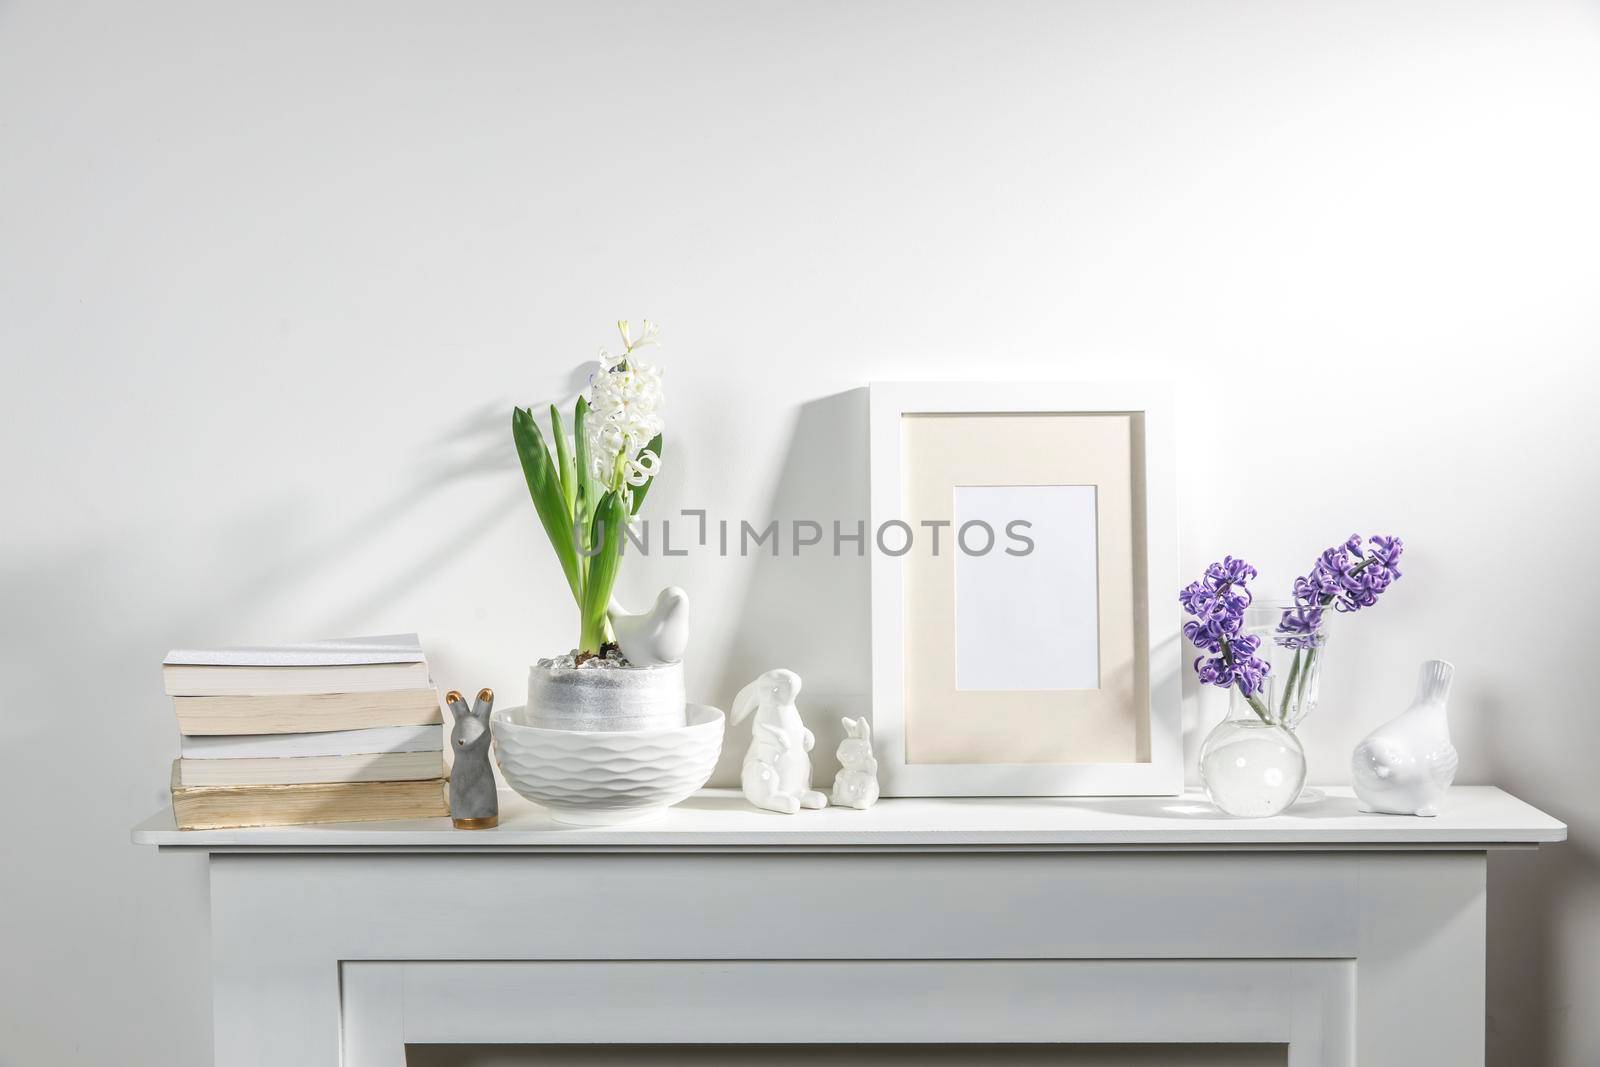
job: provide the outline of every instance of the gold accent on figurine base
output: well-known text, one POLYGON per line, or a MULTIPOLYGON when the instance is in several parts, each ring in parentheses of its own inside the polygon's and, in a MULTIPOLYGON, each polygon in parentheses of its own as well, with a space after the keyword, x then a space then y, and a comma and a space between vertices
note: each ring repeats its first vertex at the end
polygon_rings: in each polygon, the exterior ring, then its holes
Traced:
POLYGON ((493 828, 498 825, 498 815, 485 817, 473 818, 452 818, 454 828, 464 830, 479 830, 493 828))

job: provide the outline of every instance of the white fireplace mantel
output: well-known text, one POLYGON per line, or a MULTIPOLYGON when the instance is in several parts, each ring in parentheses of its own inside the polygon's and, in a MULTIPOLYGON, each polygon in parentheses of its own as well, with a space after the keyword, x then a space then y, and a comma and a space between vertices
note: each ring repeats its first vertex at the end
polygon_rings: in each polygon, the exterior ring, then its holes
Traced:
POLYGON ((733 792, 708 790, 650 823, 611 828, 564 829, 518 797, 503 792, 501 826, 489 831, 454 831, 447 820, 180 832, 165 810, 134 829, 134 842, 209 854, 216 1063, 401 1066, 407 1043, 1261 1042, 1287 1044, 1290 1067, 1482 1063, 1487 851, 1563 841, 1565 825, 1493 787, 1456 787, 1438 819, 1359 814, 1347 789, 1269 820, 1221 818, 1201 797, 1081 799, 890 799, 865 812, 836 809, 785 816, 751 809, 733 792))

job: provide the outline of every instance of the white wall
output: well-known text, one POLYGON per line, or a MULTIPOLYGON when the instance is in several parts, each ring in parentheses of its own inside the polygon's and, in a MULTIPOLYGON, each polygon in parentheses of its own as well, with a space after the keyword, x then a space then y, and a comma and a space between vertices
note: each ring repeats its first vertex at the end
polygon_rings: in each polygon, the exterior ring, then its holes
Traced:
MULTIPOLYGON (((564 397, 617 316, 664 321, 672 439, 653 513, 700 506, 733 518, 857 516, 865 509, 864 384, 873 378, 1160 379, 1179 387, 1184 569, 1234 551, 1283 584, 1323 546, 1354 531, 1402 533, 1409 545, 1405 581, 1341 635, 1307 741, 1315 780, 1340 780, 1349 746, 1407 699, 1418 659, 1441 654, 1459 664, 1454 713, 1464 781, 1500 783, 1574 824, 1568 844, 1493 862, 1489 1042, 1497 1064, 1594 1064, 1600 1053, 1600 831, 1592 821, 1599 740, 1593 682, 1600 376, 1600 7, 1593 3, 210 3, 0 3, 0 336, 6 405, 0 421, 6 833, 0 887, 0 1063, 201 1065, 210 1056, 203 862, 133 848, 127 828, 159 805, 177 736, 157 667, 169 645, 419 629, 444 684, 517 692, 527 660, 571 642, 572 610, 519 482, 506 428, 511 404, 564 397)), ((862 712, 868 699, 866 563, 698 557, 630 563, 624 591, 636 597, 676 580, 696 596, 693 690, 722 701, 753 671, 782 663, 803 673, 813 712, 862 712)), ((1190 691, 1193 717, 1221 706, 1190 691)))

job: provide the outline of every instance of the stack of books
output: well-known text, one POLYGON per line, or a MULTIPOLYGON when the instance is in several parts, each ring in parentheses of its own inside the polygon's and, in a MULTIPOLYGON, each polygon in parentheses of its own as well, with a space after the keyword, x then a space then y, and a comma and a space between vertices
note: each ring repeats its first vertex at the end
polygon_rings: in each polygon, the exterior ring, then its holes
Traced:
POLYGON ((316 642, 295 646, 172 651, 162 669, 182 733, 181 758, 173 763, 171 786, 175 818, 180 829, 197 829, 435 817, 448 815, 441 706, 416 634, 316 642))

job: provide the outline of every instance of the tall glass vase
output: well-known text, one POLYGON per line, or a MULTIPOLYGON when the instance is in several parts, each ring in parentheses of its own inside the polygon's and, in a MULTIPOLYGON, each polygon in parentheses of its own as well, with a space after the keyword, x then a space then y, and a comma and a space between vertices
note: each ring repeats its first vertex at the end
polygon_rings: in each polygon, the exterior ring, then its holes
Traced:
POLYGON ((1328 636, 1325 621, 1308 630, 1290 602, 1259 601, 1245 610, 1244 631, 1261 639, 1255 655, 1271 664, 1262 688, 1248 698, 1235 687, 1230 690, 1229 716, 1210 732, 1200 751, 1201 777, 1212 803, 1229 815, 1261 817, 1278 814, 1302 796, 1306 771, 1305 753, 1294 731, 1315 708, 1328 636))
POLYGON ((1285 619, 1297 619, 1293 602, 1261 602, 1246 608, 1244 632, 1258 636, 1261 642, 1256 654, 1270 663, 1266 692, 1262 695, 1273 721, 1294 732, 1317 705, 1321 671, 1328 642, 1328 619, 1333 614, 1331 610, 1322 611, 1316 630, 1284 629, 1285 619))

